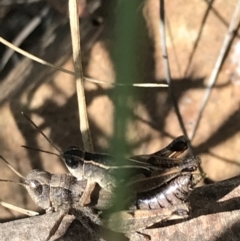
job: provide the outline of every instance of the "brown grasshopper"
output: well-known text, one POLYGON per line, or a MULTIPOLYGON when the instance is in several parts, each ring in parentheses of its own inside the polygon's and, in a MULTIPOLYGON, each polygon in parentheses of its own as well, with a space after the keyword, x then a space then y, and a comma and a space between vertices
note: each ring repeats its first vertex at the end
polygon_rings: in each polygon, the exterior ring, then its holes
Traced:
MULTIPOLYGON (((25 179, 21 174, 19 175, 26 180, 22 184, 27 190, 34 202, 48 212, 60 210, 66 213, 72 209, 80 209, 82 212, 83 208, 79 202, 79 199, 83 193, 86 186, 86 180, 80 180, 69 174, 51 174, 44 171, 32 170, 25 179)), ((150 226, 155 223, 165 220, 183 218, 187 216, 188 212, 188 208, 187 204, 183 204, 176 202, 176 205, 168 205, 162 209, 148 210, 147 209, 141 210, 124 211, 113 213, 109 216, 99 221, 91 210, 94 209, 106 209, 106 206, 102 205, 102 208, 96 204, 91 204, 91 209, 85 210, 88 216, 93 221, 115 231, 121 232, 130 231, 123 227, 127 223, 131 222, 132 231, 140 230, 150 226), (122 219, 123 225, 122 228, 117 229, 114 224, 114 221, 116 224, 116 218, 126 214, 126 218, 122 219)), ((108 205, 112 198, 112 193, 108 193, 103 188, 98 193, 98 203, 107 203, 108 205)), ((173 182, 176 178, 172 178, 164 187, 163 189, 155 190, 159 194, 165 190, 172 190, 173 182)), ((186 182, 182 183, 185 185, 180 185, 180 181, 177 185, 179 189, 187 190, 185 196, 187 196, 191 190, 186 188, 186 182)), ((143 208, 138 204, 142 197, 137 197, 133 204, 137 210, 137 208, 143 208)), ((1 155, 0 157, 13 171, 14 169, 1 155)), ((192 184, 189 177, 189 188, 192 184)), ((184 198, 178 199, 183 201, 186 199, 184 198)), ((4 182, 8 180, 0 180, 4 182)), ((169 192, 175 192, 174 190, 169 192)), ((19 173, 15 171, 18 175, 19 173)))

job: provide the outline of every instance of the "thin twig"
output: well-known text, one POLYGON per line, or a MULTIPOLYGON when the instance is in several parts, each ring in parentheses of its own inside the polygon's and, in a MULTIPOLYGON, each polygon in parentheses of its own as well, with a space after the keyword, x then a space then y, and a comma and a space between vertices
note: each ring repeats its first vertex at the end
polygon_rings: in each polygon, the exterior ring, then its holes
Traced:
POLYGON ((88 121, 87 111, 85 95, 84 86, 84 79, 82 65, 81 51, 80 40, 80 27, 78 13, 78 0, 69 0, 69 11, 70 25, 72 42, 73 54, 74 65, 75 69, 75 73, 77 92, 79 112, 80 124, 80 131, 81 131, 84 148, 84 150, 88 151, 93 152, 93 146, 92 141, 91 134, 88 121))
POLYGON ((75 73, 69 70, 67 70, 63 68, 56 66, 55 66, 52 64, 27 52, 16 46, 4 39, 5 38, 0 37, 0 42, 10 48, 26 57, 32 60, 41 64, 55 69, 75 76, 75 73))
POLYGON ((187 66, 184 72, 183 77, 184 78, 188 75, 190 66, 191 66, 193 58, 194 58, 195 54, 198 49, 198 46, 200 42, 203 31, 207 21, 207 19, 212 9, 212 6, 214 2, 214 0, 210 0, 209 2, 208 0, 208 5, 203 17, 201 21, 200 29, 198 30, 198 34, 196 39, 193 45, 190 56, 189 55, 187 66))
POLYGON ((170 23, 166 15, 166 22, 169 35, 171 41, 172 49, 173 47, 173 52, 176 63, 177 68, 179 73, 179 76, 183 76, 182 75, 181 65, 179 60, 177 51, 176 46, 174 42, 174 39, 170 23))
POLYGON ((179 123, 184 135, 187 137, 187 132, 184 125, 178 105, 178 104, 174 95, 171 82, 171 76, 168 58, 168 56, 166 44, 165 22, 165 15, 164 4, 164 0, 160 0, 160 26, 162 47, 164 66, 165 68, 166 80, 169 86, 169 91, 177 116, 179 123))
MULTIPOLYGON (((75 72, 68 70, 58 66, 56 66, 50 63, 27 52, 16 46, 4 39, 5 38, 0 37, 0 41, 1 43, 17 52, 30 59, 41 64, 55 69, 71 75, 74 76, 75 76, 75 72)), ((87 77, 84 77, 84 80, 94 83, 100 84, 104 84, 115 87, 116 86, 130 86, 144 88, 148 87, 149 88, 153 88, 168 87, 168 85, 167 84, 151 83, 139 83, 129 84, 118 83, 107 81, 99 80, 87 77)))
POLYGON ((198 127, 203 114, 203 112, 209 99, 212 89, 212 88, 216 81, 220 70, 226 55, 229 49, 231 44, 234 37, 234 33, 236 29, 239 24, 240 8, 240 0, 239 0, 236 6, 231 22, 229 26, 227 35, 226 35, 219 55, 215 64, 215 66, 210 77, 206 90, 202 103, 200 107, 199 113, 196 121, 191 134, 190 139, 191 141, 194 137, 198 127))

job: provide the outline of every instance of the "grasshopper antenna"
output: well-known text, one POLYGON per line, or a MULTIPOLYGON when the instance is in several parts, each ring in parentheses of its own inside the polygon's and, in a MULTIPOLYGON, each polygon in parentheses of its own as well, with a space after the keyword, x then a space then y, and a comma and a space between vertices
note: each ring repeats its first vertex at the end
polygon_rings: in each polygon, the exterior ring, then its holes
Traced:
POLYGON ((31 150, 37 151, 50 154, 54 155, 60 158, 62 158, 62 156, 56 153, 44 150, 40 149, 27 146, 23 145, 21 145, 21 147, 31 150))
MULTIPOLYGON (((24 179, 25 181, 26 178, 13 167, 2 155, 0 155, 0 159, 2 159, 8 167, 20 177, 24 179)), ((13 182, 15 181, 10 181, 13 182)), ((22 185, 24 185, 23 183, 22 185)))
MULTIPOLYGON (((56 150, 61 154, 62 153, 60 149, 52 142, 53 141, 49 139, 40 129, 30 118, 31 117, 28 117, 22 110, 21 114, 31 123, 40 134, 42 134, 42 135, 54 148, 56 150)), ((43 152, 45 152, 44 150, 43 152)))
MULTIPOLYGON (((31 210, 23 209, 14 205, 4 202, 1 199, 0 201, 0 205, 9 209, 14 210, 29 216, 35 216, 40 214, 31 210)), ((20 177, 25 180, 27 179, 15 169, 2 155, 0 155, 0 159, 2 159, 8 167, 20 177)), ((25 187, 26 189, 27 185, 26 184, 19 182, 11 180, 1 179, 0 178, 0 182, 8 182, 17 184, 25 187)))
POLYGON ((17 211, 24 214, 28 216, 35 216, 40 215, 38 214, 40 213, 36 212, 30 210, 24 209, 8 203, 4 202, 1 200, 0 199, 0 204, 4 207, 9 209, 17 211))
MULTIPOLYGON (((11 209, 19 212, 29 216, 35 216, 39 214, 39 213, 29 210, 23 209, 8 203, 4 202, 1 199, 0 201, 0 205, 1 205, 9 209, 11 209)), ((7 161, 4 157, 0 155, 0 159, 2 159, 8 167, 20 177, 24 179, 25 180, 26 178, 22 175, 8 162, 7 161)), ((11 180, 0 179, 0 182, 9 182, 24 186, 26 189, 26 184, 19 182, 11 180)))
MULTIPOLYGON (((12 183, 23 186, 26 188, 28 186, 26 184, 19 182, 11 180, 1 179, 0 178, 0 182, 8 182, 12 183)), ((1 204, 1 203, 0 202, 0 204, 1 204)))

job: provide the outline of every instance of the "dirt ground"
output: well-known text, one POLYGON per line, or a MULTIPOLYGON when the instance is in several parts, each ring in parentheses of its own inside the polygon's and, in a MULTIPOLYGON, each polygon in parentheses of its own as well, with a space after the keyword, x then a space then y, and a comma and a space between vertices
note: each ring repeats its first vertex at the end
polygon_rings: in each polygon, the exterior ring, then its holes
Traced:
MULTIPOLYGON (((79 129, 77 98, 75 88, 75 82, 72 76, 61 72, 55 72, 49 68, 35 63, 27 59, 22 60, 0 75, 0 154, 6 158, 18 171, 25 175, 33 168, 39 168, 54 173, 64 173, 66 169, 60 159, 51 155, 23 149, 20 145, 25 145, 51 151, 55 151, 51 145, 31 126, 21 114, 21 110, 29 115, 33 120, 55 144, 65 151, 69 145, 82 145, 79 129)), ((202 0, 189 1, 179 0, 177 4, 173 1, 166 1, 167 31, 167 41, 174 93, 189 136, 190 135, 199 112, 208 81, 219 53, 237 2, 236 0, 227 1, 219 0, 212 1, 202 0)), ((240 174, 240 114, 239 110, 240 98, 240 68, 239 64, 240 50, 239 34, 237 35, 231 47, 213 90, 192 143, 194 150, 194 154, 200 156, 202 160, 202 166, 208 177, 214 181, 226 179, 240 174)), ((134 99, 131 108, 134 119, 129 125, 128 140, 133 154, 151 153, 163 147, 182 133, 167 89, 146 89, 138 91, 139 99, 134 99)), ((92 26, 88 17, 84 17, 82 25, 86 34, 83 34, 84 64, 85 75, 97 79, 108 81, 115 81, 114 66, 109 51, 111 43, 107 5, 107 1, 102 1, 102 5, 93 16, 101 16, 104 22, 99 26, 92 26)), ((113 133, 113 113, 114 107, 111 97, 112 89, 105 85, 86 83, 86 94, 89 118, 94 144, 95 151, 101 152, 108 152, 109 142, 113 133)), ((71 43, 67 18, 61 15, 54 16, 48 30, 38 35, 35 45, 31 48, 31 52, 56 65, 62 65, 65 69, 73 70, 71 54, 71 43)), ((138 11, 142 12, 146 22, 145 33, 147 54, 145 59, 141 59, 146 69, 145 76, 135 82, 152 82, 165 81, 159 30, 159 0, 147 0, 140 5, 138 11)), ((37 210, 36 205, 31 201, 23 187, 7 183, 0 183, 0 199, 31 210, 37 210)), ((13 172, 0 162, 0 177, 4 179, 19 180, 13 172)), ((0 207, 0 220, 7 220, 22 216, 17 213, 0 207)))

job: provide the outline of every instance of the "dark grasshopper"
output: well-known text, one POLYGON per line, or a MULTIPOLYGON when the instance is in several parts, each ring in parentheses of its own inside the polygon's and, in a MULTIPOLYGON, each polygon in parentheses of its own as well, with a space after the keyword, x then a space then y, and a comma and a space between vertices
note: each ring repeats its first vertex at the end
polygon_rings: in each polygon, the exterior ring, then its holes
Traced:
POLYGON ((179 167, 187 163, 184 163, 185 159, 175 158, 178 156, 188 148, 188 141, 184 136, 180 136, 171 143, 166 147, 159 151, 148 155, 143 155, 135 156, 128 158, 123 158, 120 160, 118 160, 113 156, 106 154, 94 153, 86 152, 75 146, 69 147, 69 149, 63 153, 63 159, 69 171, 80 180, 83 179, 93 179, 93 182, 96 178, 100 186, 101 186, 107 190, 111 191, 111 186, 115 184, 108 184, 108 180, 106 180, 108 177, 107 173, 112 171, 127 170, 131 169, 136 172, 140 171, 148 173, 154 171, 160 171, 164 172, 170 168, 179 167))
MULTIPOLYGON (((94 183, 98 183, 101 187, 110 192, 114 192, 114 191, 118 185, 127 185, 134 175, 133 182, 138 182, 134 187, 135 192, 144 192, 155 188, 162 184, 162 180, 165 180, 165 176, 170 174, 177 175, 186 169, 191 169, 191 163, 194 167, 201 162, 198 157, 188 158, 176 158, 188 148, 188 141, 183 135, 177 138, 166 147, 159 151, 152 154, 146 155, 135 156, 128 158, 122 158, 119 162, 115 157, 105 154, 90 153, 82 150, 77 147, 71 147, 63 153, 63 159, 69 171, 80 180, 87 179, 89 186, 94 187, 94 183), (141 180, 136 180, 139 176, 141 180)), ((83 202, 83 204, 89 203, 90 199, 88 197, 88 202, 83 202)), ((86 195, 90 196, 91 191, 86 195)))
MULTIPOLYGON (((60 210, 67 213, 72 209, 79 209, 83 212, 85 207, 81 206, 79 199, 83 193, 86 187, 86 180, 79 181, 73 176, 69 174, 53 174, 43 171, 34 170, 28 174, 23 185, 25 186, 34 202, 48 212, 51 212, 60 210)), ((122 232, 132 232, 143 229, 153 224, 164 220, 184 218, 188 213, 188 208, 187 204, 181 204, 186 198, 191 190, 189 187, 193 184, 192 179, 188 177, 188 181, 181 184, 180 181, 177 185, 180 190, 184 189, 186 195, 180 198, 177 198, 176 205, 168 205, 160 209, 149 210, 145 208, 141 211, 142 207, 139 204, 144 196, 151 202, 151 198, 149 199, 147 195, 143 194, 143 196, 135 196, 131 206, 135 207, 135 210, 122 211, 114 213, 102 220, 95 219, 94 213, 90 215, 92 220, 98 220, 97 223, 115 231, 122 232), (124 217, 121 220, 122 226, 115 225, 119 216, 124 217), (131 230, 126 230, 126 227, 131 227, 131 230)), ((109 192, 101 188, 97 195, 93 199, 97 198, 97 202, 90 203, 91 209, 99 210, 108 208, 111 202, 113 193, 109 192)), ((160 189, 155 189, 156 193, 160 194, 165 191, 172 190, 173 183, 176 178, 173 178, 167 183, 162 184, 160 189)), ((1 158, 10 166, 10 165, 2 156, 1 158)), ((161 199, 161 197, 154 194, 157 198, 161 199)), ((183 174, 178 177, 184 178, 183 174)), ((88 210, 84 213, 89 213, 89 208, 88 210)), ((192 175, 190 171, 188 174, 192 175)), ((95 192, 92 193, 94 196, 95 192)), ((170 192, 175 192, 174 190, 170 192)))

